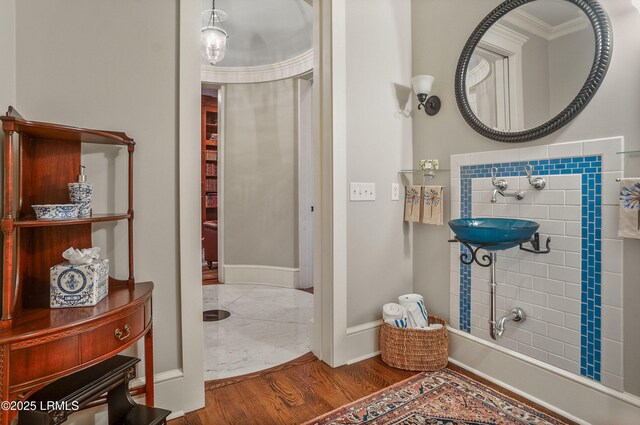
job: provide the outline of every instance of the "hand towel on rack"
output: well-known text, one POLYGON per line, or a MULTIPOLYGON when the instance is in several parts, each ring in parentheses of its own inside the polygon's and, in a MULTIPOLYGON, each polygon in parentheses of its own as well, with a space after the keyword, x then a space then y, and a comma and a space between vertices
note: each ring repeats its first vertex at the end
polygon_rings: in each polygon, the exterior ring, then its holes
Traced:
POLYGON ((640 178, 624 178, 620 180, 619 230, 617 235, 625 238, 633 238, 640 239, 640 178))
POLYGON ((408 319, 410 328, 425 329, 429 326, 428 320, 428 316, 423 297, 417 294, 408 294, 399 296, 399 304, 407 310, 408 319))
POLYGON ((444 209, 443 211, 444 201, 443 197, 444 193, 444 186, 425 186, 421 187, 422 199, 420 218, 420 222, 427 224, 443 225, 444 209))
POLYGON ((402 306, 398 304, 394 303, 388 303, 383 306, 383 318, 384 322, 396 327, 403 328, 408 328, 408 320, 407 313, 406 309, 402 306))
POLYGON ((421 186, 417 185, 408 185, 406 188, 405 201, 404 216, 404 220, 410 222, 420 222, 421 198, 421 186))

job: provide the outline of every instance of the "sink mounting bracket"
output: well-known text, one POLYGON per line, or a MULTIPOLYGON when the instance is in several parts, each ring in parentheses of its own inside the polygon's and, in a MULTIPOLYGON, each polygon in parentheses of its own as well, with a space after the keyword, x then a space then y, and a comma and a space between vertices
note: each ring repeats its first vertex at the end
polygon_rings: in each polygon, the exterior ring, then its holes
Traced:
POLYGON ((478 251, 488 246, 492 246, 501 245, 498 243, 474 243, 471 246, 471 242, 460 239, 457 236, 450 240, 449 239, 449 243, 458 242, 464 245, 468 250, 468 252, 461 252, 460 257, 461 262, 466 265, 470 265, 475 262, 477 264, 482 267, 490 267, 493 262, 492 257, 488 254, 483 254, 479 257, 478 251))
POLYGON ((531 240, 520 243, 519 246, 520 249, 531 253, 538 254, 546 254, 551 251, 550 247, 551 239, 550 237, 547 238, 546 243, 546 249, 541 251, 540 246, 540 236, 538 232, 536 232, 531 240), (530 243, 533 249, 524 246, 522 245, 528 243, 530 243))
MULTIPOLYGON (((460 261, 466 265, 470 265, 475 262, 477 264, 482 267, 490 267, 493 262, 491 255, 487 254, 479 254, 479 250, 483 249, 487 247, 491 247, 495 250, 499 246, 505 246, 505 249, 514 245, 514 241, 504 242, 499 242, 481 243, 463 240, 454 235, 454 239, 447 241, 451 243, 457 242, 463 244, 469 251, 460 253, 460 261)), ((526 240, 519 242, 519 249, 536 254, 548 254, 551 250, 550 248, 551 238, 547 238, 545 251, 540 249, 540 238, 539 233, 536 232, 530 240, 526 240), (527 243, 530 243, 533 249, 523 246, 527 243)))

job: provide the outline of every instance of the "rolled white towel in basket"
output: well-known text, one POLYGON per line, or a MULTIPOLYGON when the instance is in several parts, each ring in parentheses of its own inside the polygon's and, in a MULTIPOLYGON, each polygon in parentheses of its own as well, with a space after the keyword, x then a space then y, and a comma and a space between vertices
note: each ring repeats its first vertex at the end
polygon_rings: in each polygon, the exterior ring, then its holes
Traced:
POLYGON ((426 329, 429 325, 428 320, 428 316, 423 297, 418 294, 408 294, 399 296, 399 304, 406 309, 409 321, 409 328, 426 329))
POLYGON ((401 328, 408 328, 408 320, 407 313, 406 309, 402 306, 398 304, 394 303, 388 303, 383 306, 383 320, 390 325, 395 326, 401 328))

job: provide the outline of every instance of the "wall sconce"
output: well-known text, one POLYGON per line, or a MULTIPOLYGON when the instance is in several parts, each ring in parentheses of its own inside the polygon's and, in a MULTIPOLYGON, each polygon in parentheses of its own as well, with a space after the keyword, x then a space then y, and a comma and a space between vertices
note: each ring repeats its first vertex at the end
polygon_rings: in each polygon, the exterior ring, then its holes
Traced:
POLYGON ((424 108, 426 114, 432 116, 439 112, 441 105, 440 97, 434 96, 429 97, 428 95, 431 90, 435 77, 428 75, 417 75, 412 78, 413 89, 417 96, 419 102, 418 109, 424 108))

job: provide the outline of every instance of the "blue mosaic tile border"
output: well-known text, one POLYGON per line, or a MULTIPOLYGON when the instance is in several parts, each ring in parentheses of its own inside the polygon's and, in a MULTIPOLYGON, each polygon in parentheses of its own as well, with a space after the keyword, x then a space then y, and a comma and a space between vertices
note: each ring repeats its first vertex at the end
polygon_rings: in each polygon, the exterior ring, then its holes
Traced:
MULTIPOLYGON (((527 175, 523 167, 528 164, 534 166, 535 175, 562 175, 581 174, 582 212, 581 224, 582 230, 581 269, 582 282, 581 289, 581 348, 580 371, 581 375, 600 381, 601 377, 601 243, 602 207, 601 197, 602 185, 602 155, 563 158, 463 166, 460 169, 461 204, 460 218, 469 218, 472 214, 472 179, 491 177, 491 168, 498 168, 497 177, 522 177, 527 175)), ((460 263, 460 330, 471 332, 470 322, 471 306, 471 266, 460 263)), ((461 254, 467 249, 461 246, 461 254)))
MULTIPOLYGON (((459 261, 460 283, 460 298, 459 302, 460 306, 460 329, 466 332, 471 333, 471 327, 470 317, 471 307, 471 266, 465 264, 459 261)), ((467 218, 471 217, 472 194, 471 186, 472 188, 471 178, 461 179, 461 218, 467 218)), ((470 251, 464 245, 460 244, 460 254, 468 253, 470 251)))
POLYGON ((600 381, 601 361, 601 254, 602 237, 601 232, 602 224, 601 173, 584 173, 582 177, 582 213, 581 224, 582 230, 581 269, 581 359, 580 374, 600 381))

